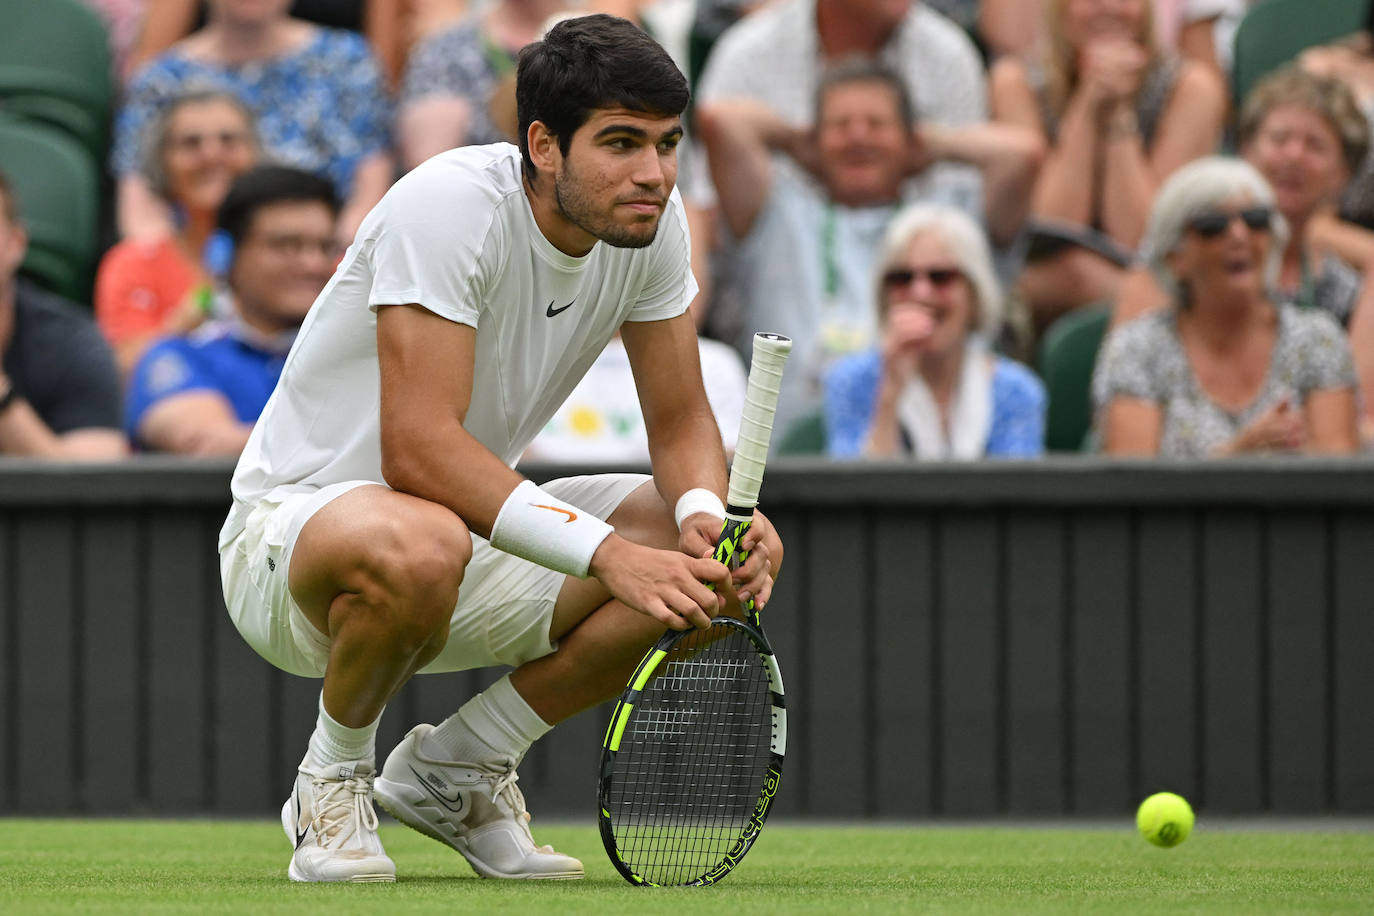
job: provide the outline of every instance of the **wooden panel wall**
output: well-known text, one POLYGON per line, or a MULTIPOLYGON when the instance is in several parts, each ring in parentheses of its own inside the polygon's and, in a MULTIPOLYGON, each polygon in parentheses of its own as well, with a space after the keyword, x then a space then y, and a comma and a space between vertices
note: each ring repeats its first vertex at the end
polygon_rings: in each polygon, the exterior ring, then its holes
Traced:
MULTIPOLYGON (((788 560, 766 618, 787 679, 791 741, 778 812, 793 816, 895 818, 1120 814, 1149 792, 1171 788, 1210 812, 1363 813, 1374 811, 1374 674, 1374 485, 1371 465, 1331 463, 1137 466, 1078 461, 984 468, 835 467, 804 463, 770 467, 764 501, 785 539, 788 560)), ((222 609, 214 544, 226 505, 227 467, 162 462, 103 469, 0 466, 0 813, 273 814, 284 798, 314 719, 319 684, 274 671, 243 644, 222 609)), ((522 786, 539 815, 591 816, 599 745, 608 710, 602 707, 561 726, 533 750, 522 769, 522 786)), ((417 721, 438 721, 500 672, 480 671, 418 678, 390 705, 378 739, 383 754, 417 721)))

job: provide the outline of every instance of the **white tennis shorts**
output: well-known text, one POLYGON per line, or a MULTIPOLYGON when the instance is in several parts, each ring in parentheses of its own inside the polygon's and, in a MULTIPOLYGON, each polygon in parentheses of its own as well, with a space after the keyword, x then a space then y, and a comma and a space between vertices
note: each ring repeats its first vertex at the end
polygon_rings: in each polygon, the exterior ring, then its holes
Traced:
MULTIPOLYGON (((293 485, 272 491, 249 511, 244 529, 221 547, 220 557, 223 591, 231 619, 248 644, 274 666, 300 676, 323 677, 330 651, 329 637, 311 624, 289 593, 287 578, 293 546, 304 525, 321 507, 355 487, 376 484, 370 481, 346 481, 315 490, 293 485)), ((445 649, 422 672, 454 671, 499 665, 515 666, 550 653, 557 647, 549 638, 553 609, 566 575, 493 548, 486 539, 472 535, 473 556, 466 569, 445 649)), ((550 493, 602 519, 607 519, 631 492, 652 478, 641 474, 602 474, 552 480, 542 486, 550 493)))

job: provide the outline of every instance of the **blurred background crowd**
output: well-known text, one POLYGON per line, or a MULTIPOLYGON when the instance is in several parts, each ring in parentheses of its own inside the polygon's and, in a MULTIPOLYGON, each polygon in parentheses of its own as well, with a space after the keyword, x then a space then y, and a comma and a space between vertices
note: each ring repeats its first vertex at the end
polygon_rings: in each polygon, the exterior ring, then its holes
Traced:
MULTIPOLYGON (((775 453, 914 460, 1026 459, 1057 451, 1196 458, 1249 452, 1351 454, 1374 448, 1374 18, 1364 0, 359 0, 0 0, 0 352, 0 454, 105 460, 140 451, 235 456, 271 393, 296 331, 366 213, 403 172, 447 148, 515 140, 515 55, 557 17, 599 10, 635 19, 673 54, 694 88, 677 180, 691 223, 703 373, 728 448, 738 424, 752 332, 780 331, 796 341, 773 439, 775 453)), ((625 349, 615 340, 527 453, 540 461, 639 463, 648 455, 625 349)))

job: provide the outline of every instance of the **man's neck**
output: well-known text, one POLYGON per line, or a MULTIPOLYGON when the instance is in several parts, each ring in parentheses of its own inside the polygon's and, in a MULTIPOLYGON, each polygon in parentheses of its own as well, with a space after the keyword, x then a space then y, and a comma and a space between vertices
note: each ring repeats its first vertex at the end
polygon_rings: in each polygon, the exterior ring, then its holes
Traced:
POLYGON ((588 254, 596 244, 597 239, 571 223, 560 212, 552 188, 552 178, 544 179, 538 188, 527 175, 522 178, 523 188, 538 230, 550 244, 565 254, 579 258, 588 254), (549 186, 549 193, 541 193, 540 186, 549 186))
POLYGON ((844 0, 816 0, 816 25, 822 56, 828 60, 836 60, 853 55, 877 55, 892 36, 894 30, 884 25, 867 20, 851 11, 844 0))

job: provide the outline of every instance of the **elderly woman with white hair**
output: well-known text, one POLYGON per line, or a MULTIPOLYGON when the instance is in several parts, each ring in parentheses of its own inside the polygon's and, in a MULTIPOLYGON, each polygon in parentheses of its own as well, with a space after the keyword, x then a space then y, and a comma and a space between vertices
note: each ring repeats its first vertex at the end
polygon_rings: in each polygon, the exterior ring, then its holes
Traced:
POLYGON ((966 213, 948 206, 918 204, 901 211, 890 223, 878 252, 876 303, 881 330, 877 347, 839 360, 827 375, 825 402, 827 449, 831 457, 913 457, 919 460, 966 460, 987 457, 1028 457, 1043 454, 1046 397, 1043 385, 1029 369, 991 351, 1003 319, 1003 299, 984 232, 966 213))
POLYGON ((1195 457, 1260 452, 1351 453, 1357 446, 1354 366, 1345 336, 1330 314, 1275 302, 1272 291, 1289 229, 1275 208, 1275 194, 1256 169, 1240 159, 1217 156, 1196 160, 1178 171, 1159 189, 1142 246, 1151 271, 1171 299, 1171 307, 1142 316, 1116 329, 1103 344, 1092 385, 1103 449, 1109 454, 1195 457))

